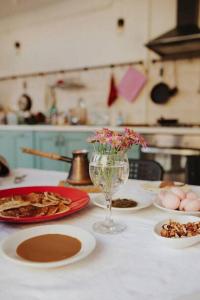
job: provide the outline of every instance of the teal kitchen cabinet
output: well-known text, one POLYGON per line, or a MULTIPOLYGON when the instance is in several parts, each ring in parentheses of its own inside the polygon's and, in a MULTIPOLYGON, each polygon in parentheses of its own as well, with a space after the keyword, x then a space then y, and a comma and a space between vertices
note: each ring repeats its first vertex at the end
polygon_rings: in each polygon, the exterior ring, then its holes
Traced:
MULTIPOLYGON (((89 151, 90 151, 90 146, 87 142, 87 138, 91 135, 87 132, 70 132, 63 134, 63 138, 62 145, 61 154, 67 156, 72 157, 72 153, 74 150, 78 150, 85 149, 89 151)), ((70 167, 70 163, 66 165, 66 170, 68 171, 70 167)))
POLYGON ((32 149, 34 142, 34 137, 32 132, 30 131, 12 131, 8 130, 8 131, 4 130, 6 131, 0 131, 0 155, 4 156, 8 162, 9 166, 12 168, 33 168, 34 166, 34 162, 35 158, 33 156, 22 153, 21 148, 24 147, 31 147, 32 149))
MULTIPOLYGON (((42 151, 47 152, 53 152, 61 155, 66 156, 72 157, 72 153, 74 150, 85 149, 89 150, 90 148, 86 140, 90 134, 85 132, 36 132, 35 142, 35 148, 42 151)), ((65 162, 60 161, 56 161, 45 158, 40 157, 36 157, 36 167, 41 169, 61 171, 69 171, 70 164, 65 162)))
MULTIPOLYGON (((87 138, 93 134, 93 132, 85 132, 81 131, 77 132, 71 131, 67 132, 39 131, 26 131, 20 130, 12 131, 8 130, 0 131, 0 155, 3 155, 7 160, 11 168, 17 168, 21 167, 28 168, 33 168, 35 167, 41 169, 61 171, 68 171, 71 164, 60 161, 56 161, 36 156, 26 154, 21 152, 21 147, 25 147, 34 148, 46 152, 54 152, 63 155, 71 157, 74 150, 85 149, 89 150, 89 158, 93 150, 93 145, 88 143, 87 142, 87 138)), ((134 146, 128 153, 129 158, 140 158, 140 151, 138 146, 134 146)))
MULTIPOLYGON (((62 134, 61 134, 57 132, 36 132, 35 141, 35 149, 40 150, 44 152, 53 152, 58 154, 62 154, 63 150, 62 149, 63 139, 62 134)), ((48 170, 63 171, 67 170, 66 169, 66 163, 61 161, 49 160, 51 159, 36 156, 36 168, 48 170)))
POLYGON ((63 145, 65 146, 63 150, 64 151, 63 155, 71 156, 73 151, 76 150, 78 150, 85 149, 89 151, 91 150, 90 147, 91 145, 87 142, 87 138, 92 134, 85 132, 68 132, 63 135, 64 141, 63 140, 64 144, 63 145))

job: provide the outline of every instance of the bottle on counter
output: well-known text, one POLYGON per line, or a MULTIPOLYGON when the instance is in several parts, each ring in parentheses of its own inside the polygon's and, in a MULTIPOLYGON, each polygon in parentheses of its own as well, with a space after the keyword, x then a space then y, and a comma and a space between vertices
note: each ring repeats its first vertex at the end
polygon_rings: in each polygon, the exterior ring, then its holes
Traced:
POLYGON ((84 99, 80 98, 78 101, 77 108, 76 107, 77 116, 79 120, 78 123, 81 125, 83 125, 87 123, 87 111, 86 104, 84 99))
POLYGON ((120 126, 123 125, 124 121, 124 120, 123 116, 121 112, 119 112, 116 118, 116 126, 120 126))
POLYGON ((56 98, 55 91, 52 87, 51 89, 51 93, 52 103, 48 113, 48 123, 52 125, 57 125, 58 111, 57 107, 57 103, 56 98))
POLYGON ((6 111, 5 109, 6 115, 6 124, 11 125, 17 125, 19 123, 18 120, 18 113, 14 110, 15 109, 11 107, 7 107, 6 111))
POLYGON ((57 125, 57 123, 58 111, 55 103, 53 103, 52 107, 51 107, 49 112, 50 122, 51 125, 57 125))

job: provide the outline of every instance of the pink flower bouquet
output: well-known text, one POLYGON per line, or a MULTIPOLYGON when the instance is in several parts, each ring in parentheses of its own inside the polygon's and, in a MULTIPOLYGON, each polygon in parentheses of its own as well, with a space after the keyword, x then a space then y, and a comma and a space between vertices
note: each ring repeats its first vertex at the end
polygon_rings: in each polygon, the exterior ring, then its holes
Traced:
POLYGON ((144 147, 146 147, 146 143, 143 137, 131 129, 127 128, 125 128, 123 132, 119 132, 111 130, 107 128, 102 128, 104 129, 98 130, 96 131, 95 135, 89 138, 88 142, 93 144, 95 152, 97 152, 103 154, 116 154, 120 152, 126 152, 134 145, 140 145, 144 147))

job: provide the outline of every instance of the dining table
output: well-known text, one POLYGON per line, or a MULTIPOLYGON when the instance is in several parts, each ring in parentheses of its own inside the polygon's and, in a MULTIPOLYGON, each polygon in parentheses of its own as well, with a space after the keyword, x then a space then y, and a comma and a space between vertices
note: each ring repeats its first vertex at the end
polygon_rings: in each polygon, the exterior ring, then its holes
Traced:
MULTIPOLYGON (((99 194, 89 194, 90 202, 84 209, 60 219, 42 223, 32 224, 16 224, 0 222, 0 237, 1 241, 17 231, 41 225, 57 224, 77 226, 91 233, 96 238, 96 246, 93 252, 85 258, 75 263, 57 268, 45 269, 40 269, 16 264, 6 259, 0 253, 0 300, 58 300, 63 299, 78 300, 173 300, 200 299, 200 243, 184 249, 176 249, 168 248, 155 237, 153 230, 156 223, 164 219, 170 218, 170 214, 151 205, 141 210, 127 212, 113 211, 113 219, 127 224, 126 230, 118 234, 101 234, 93 231, 92 226, 96 221, 102 220, 105 216, 105 210, 95 205, 93 200, 104 195, 99 194)), ((58 186, 59 182, 66 179, 66 173, 62 172, 33 169, 26 169, 21 168, 12 170, 9 176, 0 179, 0 189, 27 186, 58 186), (22 180, 14 180, 22 176, 22 180)), ((119 196, 153 202, 156 194, 143 188, 144 181, 136 180, 129 180, 119 191, 119 196)), ((200 193, 200 187, 196 186, 195 190, 200 193)))

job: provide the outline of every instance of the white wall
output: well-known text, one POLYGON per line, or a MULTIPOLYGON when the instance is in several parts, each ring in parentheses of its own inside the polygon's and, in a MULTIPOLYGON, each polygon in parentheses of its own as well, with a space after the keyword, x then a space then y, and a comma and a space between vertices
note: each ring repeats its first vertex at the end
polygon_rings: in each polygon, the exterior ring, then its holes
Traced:
MULTIPOLYGON (((181 122, 200 122, 200 110, 198 89, 200 60, 188 60, 177 62, 178 81, 180 93, 166 105, 159 106, 152 103, 149 97, 149 91, 158 80, 159 64, 154 65, 150 64, 150 59, 154 56, 143 46, 149 39, 170 29, 175 25, 176 11, 176 0, 83 0, 60 0, 25 14, 20 14, 0 20, 0 76, 28 73, 38 71, 45 71, 91 65, 131 61, 142 59, 149 68, 149 81, 145 88, 134 103, 129 103, 120 98, 109 110, 106 104, 111 70, 102 70, 44 77, 32 78, 28 79, 28 92, 34 100, 34 111, 46 109, 45 100, 46 86, 61 78, 77 78, 84 82, 86 86, 85 91, 57 91, 57 97, 60 110, 65 111, 76 104, 77 99, 81 96, 85 99, 90 113, 96 109, 108 112, 113 121, 118 111, 122 111, 126 122, 141 123, 147 122, 154 123, 161 115, 168 118, 173 117, 179 118, 181 122), (116 21, 119 16, 125 18, 125 30, 119 34, 116 27, 116 21), (17 54, 14 48, 14 41, 20 41, 22 45, 21 53, 17 54)), ((0 103, 16 107, 17 99, 22 93, 22 79, 13 81, 0 82, 0 103)), ((166 82, 173 86, 173 63, 167 63, 165 67, 166 82)), ((127 68, 117 68, 113 70, 118 83, 127 68)), ((145 72, 144 68, 136 66, 140 71, 145 72)))

